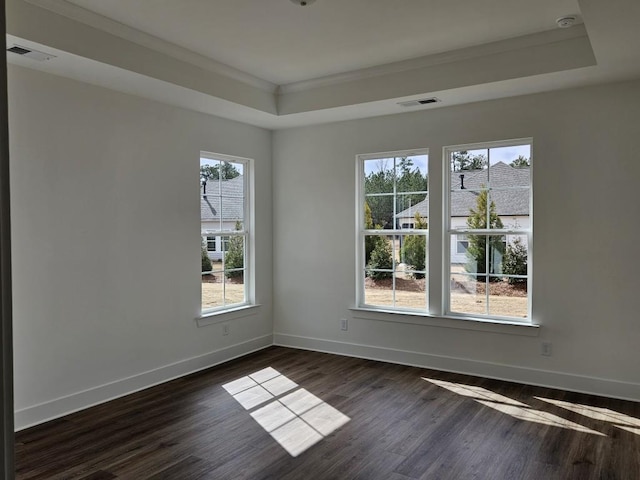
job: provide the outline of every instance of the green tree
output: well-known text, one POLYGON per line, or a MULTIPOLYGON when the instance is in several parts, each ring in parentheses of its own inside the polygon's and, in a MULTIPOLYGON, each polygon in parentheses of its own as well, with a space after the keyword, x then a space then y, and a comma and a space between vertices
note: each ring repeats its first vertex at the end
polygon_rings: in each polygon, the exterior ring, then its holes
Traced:
POLYGON ((212 270, 212 264, 210 259, 208 255, 204 240, 202 241, 201 254, 202 272, 208 272, 212 270))
MULTIPOLYGON (((242 278, 244 271, 242 270, 228 271, 231 269, 242 269, 244 266, 244 237, 240 236, 232 236, 229 238, 228 249, 225 255, 225 276, 228 278, 242 278)), ((242 227, 240 222, 236 222, 235 229, 239 231, 242 227)))
POLYGON ((420 194, 408 193, 411 192, 426 192, 428 187, 428 176, 420 171, 418 167, 414 167, 413 160, 408 157, 402 157, 397 161, 396 168, 397 175, 396 178, 396 190, 398 194, 397 200, 396 211, 400 212, 424 200, 426 196, 424 193, 420 194))
MULTIPOLYGON (((527 250, 518 236, 512 243, 507 245, 505 254, 503 260, 503 273, 507 275, 527 275, 527 265, 528 259, 527 250)), ((527 280, 526 278, 515 278, 511 277, 507 279, 510 284, 526 284, 527 280)))
POLYGON ((370 261, 367 265, 367 276, 375 280, 392 278, 393 273, 389 271, 377 271, 380 269, 391 270, 393 267, 392 251, 390 242, 385 236, 380 236, 376 238, 376 243, 371 255, 370 261))
POLYGON ((487 165, 487 159, 485 155, 473 155, 466 151, 458 151, 452 153, 452 161, 453 163, 452 168, 454 172, 473 170, 479 170, 485 168, 487 165))
MULTIPOLYGON (((365 266, 370 262, 371 254, 375 247, 377 242, 378 237, 371 235, 366 235, 364 240, 365 244, 365 266)), ((374 228, 371 210, 367 201, 364 205, 365 223, 365 229, 370 230, 374 228)))
POLYGON ((380 225, 382 229, 391 229, 395 227, 395 223, 393 215, 394 209, 394 195, 392 195, 395 189, 397 202, 396 211, 401 211, 425 199, 425 194, 415 194, 411 192, 423 192, 427 190, 428 176, 422 173, 419 168, 414 166, 412 158, 402 157, 396 161, 395 168, 390 168, 387 162, 380 161, 378 169, 365 176, 365 194, 371 194, 386 193, 390 195, 374 196, 368 196, 367 201, 371 210, 372 220, 373 225, 380 225))
POLYGON ((380 162, 378 170, 370 173, 365 177, 365 194, 389 193, 391 195, 373 196, 367 196, 367 202, 371 211, 373 225, 379 225, 383 228, 393 228, 393 196, 394 174, 392 169, 388 168, 386 163, 380 162))
POLYGON ((520 154, 517 158, 510 163, 510 166, 517 168, 528 167, 530 167, 530 158, 527 158, 521 155, 520 154))
MULTIPOLYGON (((504 244, 500 235, 468 235, 468 240, 469 244, 466 252, 468 261, 465 267, 466 271, 470 273, 477 274, 475 278, 481 281, 486 281, 489 274, 495 274, 500 273, 500 263, 495 260, 501 260, 505 250, 504 244), (487 273, 487 238, 489 242, 488 248, 490 252, 489 270, 487 273)), ((503 228, 503 224, 496 211, 495 203, 492 201, 488 207, 488 192, 484 190, 478 194, 475 210, 471 208, 469 217, 467 219, 467 226, 471 229, 498 229, 503 228), (489 217, 489 226, 487 226, 487 217, 489 217), (489 215, 487 215, 487 208, 489 208, 489 215)), ((491 281, 499 279, 493 277, 491 281)))
MULTIPOLYGON (((425 269, 426 253, 426 243, 424 235, 407 235, 404 239, 403 245, 401 251, 401 257, 404 263, 412 267, 413 270, 424 271, 425 269)), ((419 229, 427 229, 427 224, 426 220, 422 218, 418 212, 416 212, 414 222, 414 228, 419 229)), ((414 278, 420 279, 425 277, 425 273, 413 273, 414 278)))
POLYGON ((222 171, 222 180, 229 180, 237 177, 241 174, 232 163, 228 162, 222 162, 221 164, 207 165, 201 165, 200 170, 200 176, 202 180, 217 180, 220 178, 220 174, 222 171))

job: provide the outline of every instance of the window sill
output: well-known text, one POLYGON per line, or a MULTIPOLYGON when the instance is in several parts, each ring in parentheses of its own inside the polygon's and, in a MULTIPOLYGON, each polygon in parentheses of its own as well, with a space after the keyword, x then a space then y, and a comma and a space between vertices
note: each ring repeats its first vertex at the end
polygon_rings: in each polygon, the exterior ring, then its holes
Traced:
POLYGON ((539 324, 504 321, 480 318, 445 316, 437 316, 415 312, 403 312, 391 310, 378 309, 359 307, 355 307, 350 309, 353 313, 353 318, 377 321, 419 325, 496 333, 526 336, 538 336, 540 329, 539 324))
POLYGON ((259 311, 260 304, 253 304, 251 305, 244 305, 233 308, 222 310, 203 313, 203 314, 195 319, 196 324, 198 328, 210 325, 217 324, 254 315, 259 311))

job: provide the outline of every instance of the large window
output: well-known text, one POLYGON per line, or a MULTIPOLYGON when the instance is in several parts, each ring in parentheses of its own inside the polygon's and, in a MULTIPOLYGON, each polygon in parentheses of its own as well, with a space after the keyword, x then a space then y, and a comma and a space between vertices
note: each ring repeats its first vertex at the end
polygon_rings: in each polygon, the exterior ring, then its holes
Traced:
POLYGON ((449 287, 446 313, 461 316, 521 319, 529 317, 529 266, 531 238, 531 141, 501 142, 446 148, 445 155, 447 164, 446 243, 449 247, 445 282, 449 287))
POLYGON ((427 234, 428 158, 426 149, 367 156, 360 156, 358 164, 361 194, 358 201, 359 219, 359 274, 361 304, 394 309, 423 310, 427 309, 427 234))
POLYGON ((249 160, 220 155, 201 153, 200 162, 200 196, 202 255, 202 271, 201 304, 203 313, 219 311, 249 303, 248 280, 251 268, 249 264, 249 250, 251 230, 249 200, 249 160))
POLYGON ((531 242, 532 238, 531 181, 531 139, 517 140, 444 148, 442 168, 438 168, 437 178, 428 174, 427 150, 358 156, 357 234, 358 307, 442 316, 528 321, 530 317, 531 242), (429 194, 428 184, 435 182, 445 187, 434 197, 429 194), (430 250, 428 237, 440 239, 430 250), (439 293, 429 302, 429 290, 439 293), (435 222, 430 222, 430 212, 434 212, 435 222))

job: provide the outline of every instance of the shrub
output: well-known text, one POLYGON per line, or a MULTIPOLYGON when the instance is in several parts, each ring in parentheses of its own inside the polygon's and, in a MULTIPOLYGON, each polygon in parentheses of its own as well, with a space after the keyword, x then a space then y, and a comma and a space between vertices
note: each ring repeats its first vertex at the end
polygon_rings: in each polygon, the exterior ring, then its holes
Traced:
MULTIPOLYGON (((488 273, 486 267, 487 239, 489 242, 489 250, 496 253, 496 258, 500 258, 504 253, 504 245, 500 236, 496 235, 489 236, 485 235, 468 235, 468 240, 469 244, 467 250, 468 263, 465 266, 465 270, 470 273, 476 273, 482 275, 473 276, 479 281, 486 281, 488 277, 483 274, 495 274, 500 272, 500 265, 490 259, 488 273)), ((496 212, 495 202, 491 201, 488 206, 488 195, 486 189, 477 196, 476 209, 471 209, 469 217, 467 219, 467 224, 470 229, 498 229, 503 228, 503 224, 496 212), (487 227, 487 208, 489 208, 489 227, 487 227)), ((500 281, 499 277, 490 277, 490 281, 500 281)))
MULTIPOLYGON (((227 271, 231 269, 240 269, 244 267, 244 238, 240 236, 233 236, 229 238, 228 249, 225 255, 225 276, 228 278, 243 278, 243 270, 227 271)), ((240 222, 236 222, 235 230, 240 230, 242 229, 240 222)))
MULTIPOLYGON (((511 244, 507 245, 505 255, 503 259, 503 273, 507 275, 527 275, 527 249, 522 243, 521 239, 518 237, 511 244)), ((527 282, 527 278, 514 278, 510 277, 507 281, 511 284, 522 284, 527 282)))
MULTIPOLYGON (((422 235, 409 235, 404 238, 403 245, 401 251, 401 257, 404 263, 410 266, 414 270, 425 270, 426 252, 426 248, 425 237, 422 235)), ((417 229, 427 229, 427 223, 417 211, 415 215, 414 227, 417 229)), ((414 278, 420 279, 425 277, 425 273, 413 273, 414 278)))
MULTIPOLYGON (((371 254, 375 247, 377 242, 377 237, 368 235, 366 235, 364 240, 365 244, 365 266, 370 262, 371 254)), ((365 229, 369 230, 374 228, 372 217, 371 209, 368 203, 366 201, 364 206, 365 224, 365 229)), ((380 226, 376 226, 377 229, 380 226)))
POLYGON ((207 251, 205 246, 202 246, 201 263, 202 261, 202 272, 208 272, 212 270, 212 264, 210 259, 209 259, 207 251))
POLYGON ((391 245, 388 239, 382 236, 376 237, 376 244, 371 254, 370 260, 367 266, 367 276, 375 280, 386 279, 392 277, 392 272, 380 271, 375 271, 379 269, 386 269, 391 270, 393 265, 391 245))

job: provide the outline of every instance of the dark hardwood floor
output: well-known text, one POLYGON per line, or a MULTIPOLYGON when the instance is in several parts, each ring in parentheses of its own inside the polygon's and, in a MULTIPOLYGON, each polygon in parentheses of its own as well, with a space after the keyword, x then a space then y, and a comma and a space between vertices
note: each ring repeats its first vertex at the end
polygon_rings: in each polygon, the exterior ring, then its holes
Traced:
POLYGON ((278 347, 273 348, 17 433, 16 444, 17 478, 54 480, 161 479, 181 480, 200 479, 354 479, 372 480, 443 479, 538 480, 561 479, 640 479, 640 403, 636 403, 378 362, 278 347), (275 398, 260 402, 263 387, 273 392, 275 398), (235 381, 260 370, 264 371, 253 380, 235 381), (292 389, 288 379, 299 385, 292 389))

